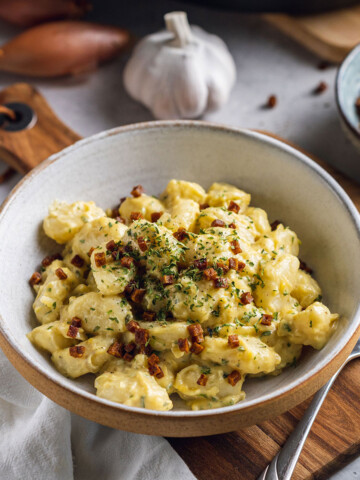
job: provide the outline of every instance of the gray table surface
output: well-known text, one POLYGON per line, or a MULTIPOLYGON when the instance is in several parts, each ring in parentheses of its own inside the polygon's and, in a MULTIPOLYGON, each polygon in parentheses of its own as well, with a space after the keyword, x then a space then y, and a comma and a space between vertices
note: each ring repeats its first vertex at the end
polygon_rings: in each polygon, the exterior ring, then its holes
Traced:
MULTIPOLYGON (((229 12, 221 12, 174 1, 156 0, 139 0, 135 2, 112 0, 94 0, 94 10, 89 15, 90 19, 126 27, 140 37, 163 27, 163 13, 173 10, 187 10, 191 23, 200 25, 223 38, 234 56, 237 67, 238 78, 230 100, 220 111, 207 115, 204 119, 236 126, 268 130, 296 143, 360 182, 360 156, 342 132, 334 99, 335 66, 324 70, 317 69, 320 60, 266 24, 259 17, 229 12), (277 95, 279 105, 271 111, 261 107, 271 93, 277 95), (330 87, 321 95, 314 95, 312 91, 320 81, 325 81, 330 87)), ((48 80, 24 78, 0 73, 0 89, 17 81, 27 81, 37 86, 46 97, 58 116, 67 124, 81 135, 85 136, 120 125, 153 119, 151 114, 144 108, 130 99, 122 87, 122 70, 127 58, 123 56, 92 74, 70 78, 48 80)), ((360 477, 360 457, 330 478, 334 480, 351 480, 360 477)), ((0 23, 0 45, 21 30, 0 23)), ((0 185, 0 202, 4 199, 12 187, 21 177, 17 175, 6 184, 0 185)), ((0 171, 4 168, 0 160, 0 171)))

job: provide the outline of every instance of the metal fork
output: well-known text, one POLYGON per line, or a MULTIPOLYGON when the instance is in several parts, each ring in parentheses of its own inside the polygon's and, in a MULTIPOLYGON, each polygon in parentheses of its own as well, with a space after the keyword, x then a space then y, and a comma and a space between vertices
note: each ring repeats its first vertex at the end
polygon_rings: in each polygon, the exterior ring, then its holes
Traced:
POLYGON ((342 369, 348 362, 360 356, 360 338, 351 353, 344 363, 332 378, 317 392, 302 418, 299 422, 294 430, 288 438, 284 446, 273 459, 257 480, 291 480, 292 474, 310 430, 323 402, 335 380, 342 369))

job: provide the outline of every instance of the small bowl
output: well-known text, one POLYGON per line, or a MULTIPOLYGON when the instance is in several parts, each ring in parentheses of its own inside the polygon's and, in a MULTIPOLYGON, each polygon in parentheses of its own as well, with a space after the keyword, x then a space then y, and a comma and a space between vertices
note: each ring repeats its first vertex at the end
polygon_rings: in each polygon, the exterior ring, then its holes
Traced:
POLYGON ((296 405, 312 394, 332 376, 349 354, 359 334, 360 236, 359 214, 347 195, 331 176, 306 156, 282 143, 259 133, 200 122, 155 122, 116 128, 81 141, 50 158, 25 177, 5 201, 0 214, 0 280, 1 290, 0 317, 0 346, 19 372, 42 393, 69 410, 105 425, 124 430, 155 435, 178 436, 208 435, 230 431, 271 418, 296 405), (55 198, 67 201, 93 200, 104 208, 113 205, 136 184, 142 184, 148 194, 159 194, 171 178, 175 178, 198 182, 207 188, 215 181, 232 183, 252 194, 252 204, 263 208, 268 212, 270 220, 280 219, 297 232, 302 241, 300 257, 312 267, 323 290, 324 301, 332 311, 342 314, 338 327, 323 350, 306 349, 296 368, 288 368, 279 376, 250 379, 245 382, 246 399, 235 405, 212 410, 188 411, 180 401, 173 411, 161 412, 126 406, 97 397, 94 393, 94 376, 89 375, 77 380, 66 378, 55 369, 48 355, 40 353, 25 336, 37 324, 31 309, 34 295, 27 281, 41 259, 55 247, 44 234, 41 226, 49 205, 55 198))
POLYGON ((337 105, 340 115, 341 124, 345 133, 357 149, 360 151, 360 117, 356 110, 355 103, 360 94, 360 43, 347 56, 342 63, 337 73, 335 91, 337 105))

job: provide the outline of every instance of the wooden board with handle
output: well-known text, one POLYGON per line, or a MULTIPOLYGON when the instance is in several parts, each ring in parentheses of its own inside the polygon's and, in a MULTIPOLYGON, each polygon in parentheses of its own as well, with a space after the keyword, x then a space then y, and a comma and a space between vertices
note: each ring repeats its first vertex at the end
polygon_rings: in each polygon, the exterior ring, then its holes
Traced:
POLYGON ((314 15, 309 15, 295 16, 283 14, 264 14, 263 18, 268 22, 325 60, 336 63, 341 62, 345 57, 360 41, 360 6, 355 6, 350 8, 322 13, 314 15))
MULTIPOLYGON (((206 437, 169 439, 169 441, 186 462, 199 480, 255 480, 284 443, 304 411, 310 399, 295 408, 276 418, 242 430, 225 434, 206 437)), ((294 480, 303 480, 312 478, 325 479, 329 473, 340 467, 355 455, 360 453, 360 411, 359 407, 360 389, 360 361, 356 360, 346 366, 340 375, 324 404, 308 438, 293 477, 294 480)), ((36 112, 37 120, 34 126, 20 132, 8 132, 0 127, 0 157, 10 162, 11 166, 23 173, 28 171, 50 155, 75 142, 81 137, 64 125, 55 115, 43 97, 32 87, 26 84, 16 84, 0 92, 0 104, 12 102, 23 102, 31 106, 36 112), (34 155, 34 146, 38 153, 34 155)), ((349 194, 360 210, 360 187, 319 160, 313 158, 331 173, 349 194)))

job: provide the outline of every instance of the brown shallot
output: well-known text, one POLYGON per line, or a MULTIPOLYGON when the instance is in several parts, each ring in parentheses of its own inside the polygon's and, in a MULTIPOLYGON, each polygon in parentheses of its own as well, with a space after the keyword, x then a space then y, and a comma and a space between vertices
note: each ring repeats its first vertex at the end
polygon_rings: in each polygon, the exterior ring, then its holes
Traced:
POLYGON ((93 70, 101 63, 111 59, 120 53, 129 42, 129 33, 125 30, 115 27, 77 21, 61 21, 44 24, 34 27, 22 33, 0 48, 0 70, 31 76, 48 77, 54 77, 81 73, 93 70))

